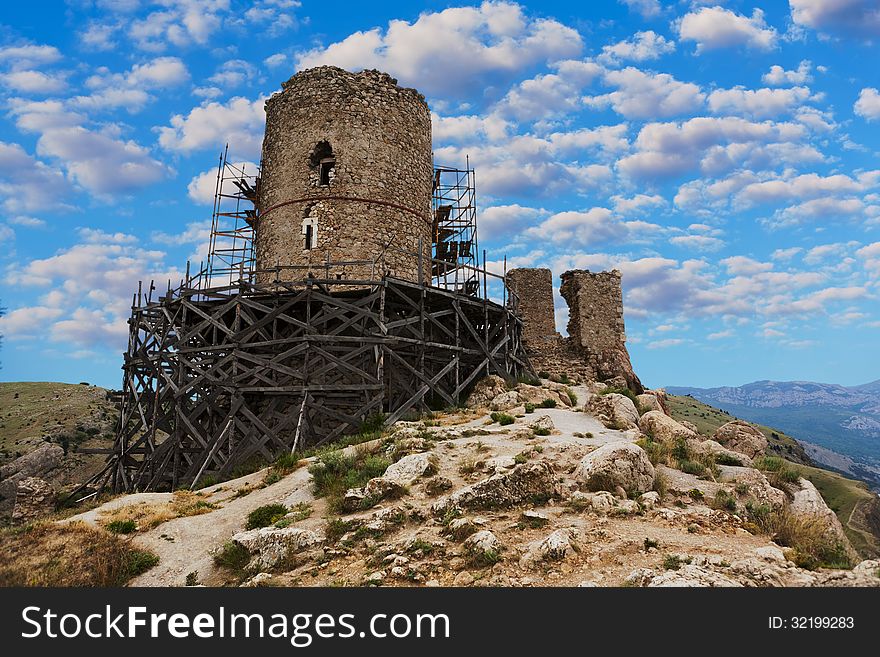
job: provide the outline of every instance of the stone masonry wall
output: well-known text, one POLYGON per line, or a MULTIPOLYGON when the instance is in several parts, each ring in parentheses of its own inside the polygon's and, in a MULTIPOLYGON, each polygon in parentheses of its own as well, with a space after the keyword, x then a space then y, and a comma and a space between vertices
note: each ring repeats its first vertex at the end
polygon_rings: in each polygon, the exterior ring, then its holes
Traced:
MULTIPOLYGON (((420 240, 424 259, 423 278, 430 277, 432 172, 431 119, 424 97, 414 89, 397 87, 397 81, 384 73, 369 70, 354 74, 335 67, 324 66, 303 71, 290 78, 266 103, 266 122, 258 200, 260 213, 255 238, 257 269, 295 265, 309 266, 317 276, 323 274, 322 262, 368 260, 384 254, 385 272, 352 265, 330 269, 330 276, 365 278, 388 273, 415 282, 418 277, 418 253, 420 240), (329 185, 320 179, 321 160, 336 159, 329 171, 329 185), (306 248, 305 224, 311 225, 314 236, 313 249, 306 248)), ((302 277, 306 271, 285 272, 280 277, 302 277)))
POLYGON ((607 381, 626 386, 638 393, 642 393, 642 385, 633 371, 625 344, 625 337, 620 271, 594 273, 581 270, 568 271, 562 274, 561 294, 569 306, 568 338, 563 338, 555 329, 552 274, 549 269, 516 269, 507 273, 510 284, 519 297, 519 312, 523 319, 523 340, 534 369, 558 376, 566 375, 575 379, 607 381))

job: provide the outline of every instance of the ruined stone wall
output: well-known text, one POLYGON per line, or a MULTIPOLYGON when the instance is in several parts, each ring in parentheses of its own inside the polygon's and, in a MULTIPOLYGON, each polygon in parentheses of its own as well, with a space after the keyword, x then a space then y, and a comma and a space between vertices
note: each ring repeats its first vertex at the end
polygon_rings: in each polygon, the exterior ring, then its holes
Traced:
POLYGON ((569 271, 562 274, 561 294, 569 306, 568 338, 563 338, 555 329, 552 274, 549 269, 516 269, 507 273, 510 284, 519 297, 519 311, 523 321, 523 342, 535 370, 583 381, 610 381, 617 385, 625 385, 638 393, 642 393, 642 385, 633 371, 625 344, 621 275, 619 271, 595 273, 582 270, 569 271))
MULTIPOLYGON (((309 265, 317 276, 325 271, 319 265, 328 259, 332 261, 370 260, 384 255, 385 271, 371 271, 370 267, 347 266, 331 268, 329 275, 362 278, 388 273, 412 281, 418 280, 418 252, 421 239, 424 279, 430 278, 432 173, 431 118, 424 97, 414 89, 400 88, 394 78, 374 70, 354 74, 335 67, 323 66, 295 74, 266 103, 266 129, 263 145, 261 179, 258 192, 259 219, 256 228, 255 245, 257 269, 294 265, 309 265), (306 226, 311 226, 312 248, 307 248, 306 226)), ((281 277, 292 277, 292 272, 284 272, 281 277)))

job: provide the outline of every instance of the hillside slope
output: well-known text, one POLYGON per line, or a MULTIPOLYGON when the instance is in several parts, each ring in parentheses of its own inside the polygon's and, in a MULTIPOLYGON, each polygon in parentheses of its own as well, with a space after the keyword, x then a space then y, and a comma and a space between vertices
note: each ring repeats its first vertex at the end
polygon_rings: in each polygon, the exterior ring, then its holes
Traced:
MULTIPOLYGON (((815 467, 805 449, 793 437, 767 426, 757 425, 768 439, 772 451, 795 464, 801 476, 811 481, 821 493, 828 505, 838 516, 853 546, 863 554, 875 555, 880 554, 880 498, 870 490, 864 482, 851 479, 832 471, 815 467)), ((670 395, 668 399, 670 415, 678 421, 686 420, 694 423, 702 434, 709 436, 721 425, 736 418, 732 415, 688 396, 670 395)))
POLYGON ((769 425, 795 436, 803 442, 813 460, 867 482, 876 490, 880 490, 880 381, 852 387, 820 383, 797 381, 791 382, 759 381, 738 387, 701 388, 671 387, 667 389, 670 394, 687 395, 749 421, 769 425))
MULTIPOLYGON (((48 443, 59 445, 64 452, 60 462, 48 472, 34 473, 59 488, 85 481, 103 467, 105 459, 104 455, 82 454, 81 448, 107 447, 112 444, 117 416, 116 406, 107 399, 108 390, 95 386, 45 382, 0 382, 0 464, 6 477, 11 464, 18 458, 48 443)), ((11 510, 14 485, 1 488, 6 492, 5 499, 0 499, 0 516, 8 514, 11 510)))

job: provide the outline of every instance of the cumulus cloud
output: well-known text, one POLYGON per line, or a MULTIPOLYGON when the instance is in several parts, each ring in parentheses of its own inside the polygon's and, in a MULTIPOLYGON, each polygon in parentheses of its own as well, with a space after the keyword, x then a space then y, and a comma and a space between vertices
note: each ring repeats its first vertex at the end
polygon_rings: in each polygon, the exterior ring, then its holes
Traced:
POLYGON ((0 142, 0 195, 5 210, 12 212, 26 212, 41 211, 64 208, 73 190, 61 172, 27 153, 21 145, 14 143, 0 142))
POLYGON ((659 0, 620 0, 621 3, 627 6, 630 10, 638 13, 645 18, 653 18, 661 14, 662 9, 659 0))
POLYGON ((620 215, 644 214, 657 209, 664 208, 667 204, 666 199, 659 195, 636 194, 629 198, 621 195, 614 195, 611 198, 615 212, 620 215))
POLYGON ((638 178, 659 178, 676 176, 701 167, 707 172, 716 173, 734 165, 732 159, 739 167, 750 158, 765 157, 769 160, 784 161, 796 156, 802 162, 808 154, 800 150, 788 152, 783 147, 803 139, 807 134, 803 125, 768 121, 754 122, 736 117, 697 117, 681 123, 649 123, 641 129, 635 142, 636 152, 620 159, 616 165, 623 174, 638 178), (731 152, 735 149, 743 152, 731 152))
POLYGON ((598 60, 609 65, 613 65, 623 61, 634 61, 639 62, 657 59, 664 55, 675 51, 675 43, 652 31, 642 31, 635 34, 630 38, 611 45, 604 46, 598 60))
POLYGON ((264 98, 252 101, 242 97, 235 97, 223 104, 215 102, 208 103, 194 108, 186 115, 178 114, 171 117, 171 125, 159 128, 159 144, 166 150, 186 153, 213 148, 219 151, 228 143, 233 151, 242 156, 254 158, 259 156, 265 123, 264 98))
POLYGON ((676 246, 690 250, 704 252, 712 252, 720 250, 725 246, 725 242, 719 238, 706 235, 693 235, 685 235, 675 236, 669 239, 670 243, 676 246))
POLYGON ((55 46, 32 44, 27 45, 7 46, 0 48, 0 64, 7 66, 14 70, 31 69, 37 67, 56 63, 63 58, 60 52, 55 46))
POLYGON ((519 5, 507 2, 484 2, 478 7, 456 7, 437 12, 424 12, 412 23, 402 20, 392 20, 385 30, 379 28, 356 32, 339 42, 296 54, 298 69, 329 64, 352 70, 375 68, 389 72, 405 84, 414 86, 427 94, 451 96, 476 90, 497 79, 508 78, 533 65, 572 57, 582 50, 582 40, 577 31, 554 20, 526 16, 519 5), (467 72, 464 76, 447 74, 455 70, 467 72))
POLYGON ((491 240, 502 236, 513 237, 527 228, 536 224, 540 218, 546 216, 547 212, 541 209, 526 207, 516 204, 507 205, 491 206, 480 211, 478 219, 479 234, 481 238, 491 240))
POLYGON ((237 87, 250 82, 257 77, 257 71, 255 67, 245 60, 237 59, 229 60, 220 65, 217 70, 208 80, 215 85, 227 89, 237 87))
POLYGON ((663 118, 693 112, 703 105, 705 98, 698 85, 679 81, 669 74, 661 73, 645 72, 633 67, 628 67, 622 70, 611 70, 605 74, 604 81, 607 85, 618 87, 617 91, 602 95, 583 98, 588 106, 596 108, 610 107, 626 118, 640 119, 663 118))
POLYGON ((784 113, 791 113, 811 97, 811 91, 805 87, 795 87, 778 89, 764 88, 753 90, 738 86, 731 89, 721 89, 713 91, 708 97, 708 106, 713 113, 738 115, 760 119, 771 118, 784 113))
POLYGON ((503 116, 523 120, 543 119, 574 111, 579 108, 581 91, 602 74, 603 68, 595 63, 575 60, 566 60, 552 65, 556 72, 544 74, 525 80, 514 86, 496 106, 495 111, 503 116))
POLYGON ((639 220, 627 221, 617 217, 609 208, 595 207, 585 211, 568 211, 554 214, 537 226, 526 231, 533 237, 550 240, 557 243, 591 245, 602 243, 628 241, 643 241, 660 232, 662 226, 639 220))
MULTIPOLYGON (((193 177, 187 187, 188 196, 196 203, 204 205, 213 205, 217 182, 217 177, 218 169, 214 167, 203 172, 193 177)), ((250 173, 255 173, 258 169, 258 165, 249 161, 238 161, 230 164, 238 169, 250 173)), ((230 193, 237 190, 224 190, 230 193)))
POLYGON ((762 10, 756 8, 750 18, 718 6, 704 7, 686 14, 678 23, 679 38, 683 41, 695 41, 697 53, 722 48, 745 46, 761 50, 768 50, 775 47, 778 36, 776 30, 766 24, 762 10))
POLYGON ((787 70, 778 65, 773 65, 768 72, 761 77, 764 83, 772 86, 801 85, 812 81, 811 69, 813 64, 808 60, 802 60, 796 70, 787 70))
POLYGON ((880 8, 874 0, 789 0, 792 20, 799 25, 811 28, 824 33, 846 36, 854 35, 868 37, 880 35, 880 8))
POLYGON ((19 70, 0 75, 0 83, 11 91, 26 94, 49 95, 59 94, 65 90, 67 85, 63 75, 46 73, 34 70, 19 70))
POLYGON ((827 222, 841 219, 846 220, 862 215, 865 209, 865 204, 861 199, 852 197, 848 198, 835 198, 818 198, 793 205, 778 211, 770 218, 763 220, 767 225, 776 227, 799 224, 812 221, 822 221, 827 222))
POLYGON ((860 93, 859 97, 854 106, 854 112, 858 115, 870 121, 880 119, 880 92, 875 88, 863 88, 860 93))

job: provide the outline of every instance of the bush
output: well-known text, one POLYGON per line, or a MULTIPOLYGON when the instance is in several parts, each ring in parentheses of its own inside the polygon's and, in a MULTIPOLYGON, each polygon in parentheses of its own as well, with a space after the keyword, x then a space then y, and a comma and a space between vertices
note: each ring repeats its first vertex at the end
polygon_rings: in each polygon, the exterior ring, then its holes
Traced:
POLYGON ((197 586, 199 582, 198 579, 198 571, 192 571, 186 575, 185 584, 188 587, 197 586))
POLYGON ((117 534, 129 534, 134 533, 137 529, 137 524, 134 520, 129 519, 125 520, 116 520, 109 523, 104 527, 111 532, 117 534))
POLYGON ((535 428, 532 431, 535 436, 546 436, 551 434, 551 430, 543 427, 535 428))
POLYGON ((540 403, 539 407, 544 408, 555 408, 557 405, 557 401, 551 398, 547 398, 540 403))
POLYGON ((663 564, 663 568, 667 570, 679 570, 683 564, 690 563, 691 559, 689 558, 683 558, 679 555, 670 554, 665 556, 663 564))
POLYGON ((217 565, 232 571, 237 572, 244 570, 250 560, 250 554, 247 549, 235 542, 227 542, 214 556, 214 561, 217 565))
POLYGON ((698 461, 687 460, 679 462, 680 470, 685 473, 697 476, 702 476, 706 474, 706 467, 698 461))
POLYGON ((570 401, 572 407, 576 406, 578 402, 578 398, 575 392, 567 387, 565 391, 570 401))
POLYGON ((785 466, 785 461, 781 457, 773 456, 763 456, 754 460, 753 464, 755 468, 767 472, 777 472, 785 466))
POLYGON ((376 413, 366 418, 361 425, 359 433, 364 434, 379 432, 383 429, 385 421, 385 415, 382 413, 376 413))
POLYGON ((525 413, 528 414, 534 413, 536 407, 534 403, 526 403, 525 406, 525 413))
POLYGON ((532 386, 541 386, 541 380, 527 374, 521 374, 516 379, 517 383, 521 383, 532 386))
POLYGON ((259 507, 250 512, 247 517, 246 529, 250 530, 269 526, 282 519, 288 512, 288 508, 281 504, 272 504, 259 507))
POLYGON ((493 412, 490 416, 493 422, 497 422, 499 425, 504 426, 512 424, 515 422, 515 417, 505 413, 501 412, 493 412))
POLYGON ((700 501, 704 499, 704 493, 699 489, 695 488, 688 491, 688 496, 692 499, 696 501, 700 501))
POLYGON ((844 545, 828 532, 825 523, 819 518, 795 516, 786 509, 772 511, 752 506, 749 514, 758 529, 771 536, 774 542, 793 549, 792 559, 795 564, 803 568, 813 570, 820 567, 841 569, 853 567, 844 545))
POLYGON ((318 497, 326 497, 328 501, 328 506, 331 512, 338 513, 341 509, 341 503, 345 493, 348 489, 362 487, 371 479, 382 475, 392 462, 386 457, 371 454, 359 450, 350 456, 338 451, 325 454, 308 469, 312 476, 314 493, 318 497))
POLYGON ((732 455, 725 453, 722 453, 715 455, 715 461, 718 465, 735 466, 742 466, 743 464, 742 460, 732 455))
POLYGON ((538 377, 541 379, 548 379, 550 378, 550 374, 548 371, 542 370, 538 372, 538 377))
POLYGON ((731 512, 735 512, 737 508, 737 503, 736 498, 724 489, 719 489, 716 494, 713 501, 713 508, 720 510, 725 510, 731 512))

